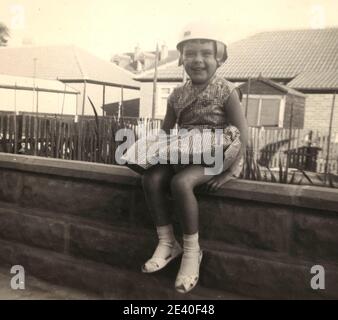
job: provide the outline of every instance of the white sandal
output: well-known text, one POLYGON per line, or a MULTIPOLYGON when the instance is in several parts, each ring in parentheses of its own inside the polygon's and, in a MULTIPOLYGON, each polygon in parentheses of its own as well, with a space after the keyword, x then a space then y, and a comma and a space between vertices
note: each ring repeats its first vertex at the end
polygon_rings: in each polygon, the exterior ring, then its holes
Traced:
POLYGON ((179 243, 176 240, 175 243, 171 251, 170 255, 165 258, 162 257, 158 257, 154 256, 147 261, 141 268, 143 273, 152 273, 158 271, 162 269, 171 261, 177 257, 181 254, 182 254, 183 250, 179 243))
POLYGON ((182 293, 186 293, 190 291, 197 285, 199 278, 199 269, 203 255, 202 251, 200 251, 198 263, 198 270, 197 274, 190 275, 178 274, 175 283, 175 287, 178 292, 182 293))

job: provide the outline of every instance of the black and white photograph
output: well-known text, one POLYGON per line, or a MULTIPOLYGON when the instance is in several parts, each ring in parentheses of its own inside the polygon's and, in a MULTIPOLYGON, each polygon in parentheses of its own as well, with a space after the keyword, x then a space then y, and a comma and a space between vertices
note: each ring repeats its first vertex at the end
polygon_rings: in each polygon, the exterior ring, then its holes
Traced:
POLYGON ((197 316, 209 319, 219 312, 216 303, 233 300, 338 300, 338 85, 338 2, 334 0, 208 0, 128 0, 120 1, 98 0, 1 0, 0 7, 0 300, 101 300, 120 301, 120 307, 112 311, 117 318, 136 319, 140 316, 151 318, 197 316))

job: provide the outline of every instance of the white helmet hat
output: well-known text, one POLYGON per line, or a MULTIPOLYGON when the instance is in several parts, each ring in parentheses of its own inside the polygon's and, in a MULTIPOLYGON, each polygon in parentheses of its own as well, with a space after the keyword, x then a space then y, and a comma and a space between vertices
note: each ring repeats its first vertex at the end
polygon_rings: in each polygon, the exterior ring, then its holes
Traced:
POLYGON ((180 40, 177 44, 177 50, 179 50, 181 55, 179 61, 180 66, 183 62, 182 56, 183 50, 183 43, 190 40, 199 39, 203 39, 208 40, 215 41, 216 45, 216 59, 220 65, 226 61, 227 57, 226 43, 225 43, 221 34, 220 33, 220 29, 214 25, 208 24, 201 22, 195 22, 187 25, 183 30, 180 36, 180 40))

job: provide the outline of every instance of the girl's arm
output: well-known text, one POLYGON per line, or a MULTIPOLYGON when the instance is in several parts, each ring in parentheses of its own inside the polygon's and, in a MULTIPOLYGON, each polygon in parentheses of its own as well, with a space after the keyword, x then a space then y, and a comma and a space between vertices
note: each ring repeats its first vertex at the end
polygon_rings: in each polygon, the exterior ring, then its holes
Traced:
POLYGON ((229 169, 214 177, 206 183, 206 187, 208 191, 215 191, 221 187, 225 183, 237 177, 234 176, 234 175, 240 160, 245 154, 246 149, 248 141, 248 130, 247 121, 244 114, 237 92, 237 90, 233 90, 229 97, 225 106, 228 119, 230 123, 238 128, 240 132, 241 149, 236 159, 233 164, 229 169))
POLYGON ((170 133, 170 129, 174 128, 174 127, 176 123, 176 116, 174 110, 169 101, 169 98, 168 100, 166 114, 164 119, 162 125, 161 129, 165 131, 168 135, 170 133))
POLYGON ((236 159, 230 167, 226 172, 238 178, 239 172, 239 168, 241 159, 245 158, 246 154, 246 150, 248 142, 248 128, 247 121, 244 115, 243 109, 240 102, 237 90, 234 90, 231 94, 225 106, 228 118, 230 123, 239 129, 240 133, 241 148, 238 154, 236 159))
POLYGON ((247 146, 248 140, 248 127, 246 118, 245 118, 243 110, 237 93, 237 90, 233 90, 229 97, 225 106, 227 115, 228 118, 230 123, 238 128, 240 132, 240 138, 242 146, 242 151, 245 151, 247 146))

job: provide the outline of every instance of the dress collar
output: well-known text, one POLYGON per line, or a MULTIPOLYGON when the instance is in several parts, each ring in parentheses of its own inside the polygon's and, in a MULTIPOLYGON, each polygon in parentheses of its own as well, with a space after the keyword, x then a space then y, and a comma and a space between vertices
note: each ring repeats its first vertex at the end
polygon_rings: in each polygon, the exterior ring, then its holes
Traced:
POLYGON ((208 86, 208 85, 216 83, 215 82, 217 77, 216 72, 213 75, 207 82, 200 85, 194 85, 190 78, 187 82, 187 87, 194 91, 198 91, 202 90, 208 86))

